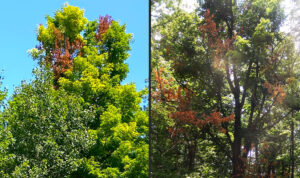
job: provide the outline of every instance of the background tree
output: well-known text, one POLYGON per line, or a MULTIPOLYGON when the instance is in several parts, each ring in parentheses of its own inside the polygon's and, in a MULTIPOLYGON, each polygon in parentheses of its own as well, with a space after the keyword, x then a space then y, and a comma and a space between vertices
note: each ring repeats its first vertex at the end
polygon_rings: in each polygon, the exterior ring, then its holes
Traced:
POLYGON ((75 171, 85 155, 96 141, 88 130, 87 124, 95 117, 92 110, 83 108, 82 104, 83 100, 73 95, 69 95, 64 91, 54 91, 52 83, 52 75, 49 73, 36 71, 37 73, 36 79, 30 84, 23 83, 21 87, 17 89, 13 97, 13 100, 9 102, 9 107, 3 112, 3 119, 7 124, 7 130, 10 137, 6 138, 6 142, 10 143, 6 152, 13 156, 13 162, 10 167, 3 170, 7 175, 14 176, 36 176, 40 177, 47 176, 57 176, 62 177, 70 174, 75 171))
MULTIPOLYGON (((6 123, 4 119, 3 118, 3 113, 4 101, 6 97, 7 94, 5 90, 4 91, 0 90, 0 109, 1 107, 0 114, 0 123, 1 121, 0 128, 0 167, 7 169, 9 169, 10 166, 13 160, 13 155, 7 152, 9 144, 11 143, 11 135, 9 131, 6 127, 6 123)), ((5 174, 6 173, 2 170, 0 170, 0 174, 3 178, 5 174)), ((0 76, 1 80, 0 84, 2 84, 2 76, 1 78, 0 76)))
MULTIPOLYGON (((164 176, 181 176, 193 172, 197 172, 204 176, 217 176, 222 172, 228 175, 229 165, 224 158, 224 153, 218 148, 214 146, 210 140, 205 139, 210 136, 204 130, 209 129, 205 126, 207 122, 192 123, 195 121, 195 110, 193 98, 198 97, 205 97, 206 101, 202 103, 198 103, 197 106, 201 107, 201 111, 205 111, 205 108, 209 107, 208 102, 214 99, 195 92, 185 89, 192 89, 181 74, 176 72, 176 70, 187 71, 191 71, 195 73, 201 73, 205 75, 206 67, 194 68, 192 66, 199 66, 202 61, 197 60, 197 56, 204 50, 198 38, 199 34, 198 26, 200 25, 200 19, 194 14, 189 14, 178 8, 172 7, 175 9, 172 15, 167 15, 162 18, 158 19, 157 24, 154 24, 152 39, 153 43, 152 48, 152 63, 154 69, 152 78, 153 90, 152 94, 153 102, 151 114, 153 123, 152 130, 152 139, 153 155, 152 160, 153 176, 157 177, 164 176), (188 57, 195 63, 181 66, 188 57), (165 46, 161 45, 171 41, 176 45, 165 46), (192 98, 184 100, 188 94, 192 98), (165 53, 171 56, 165 58, 165 53), (175 61, 168 59, 179 59, 175 61), (202 130, 200 127, 206 127, 202 130)), ((201 87, 207 87, 207 91, 211 92, 208 85, 201 85, 201 87)), ((209 83, 209 78, 202 81, 209 83)))

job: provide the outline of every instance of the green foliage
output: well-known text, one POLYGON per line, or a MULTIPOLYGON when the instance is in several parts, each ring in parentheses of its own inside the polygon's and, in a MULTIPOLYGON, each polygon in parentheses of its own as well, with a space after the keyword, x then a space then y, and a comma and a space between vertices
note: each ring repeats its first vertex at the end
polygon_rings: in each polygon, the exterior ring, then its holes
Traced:
POLYGON ((47 16, 48 24, 50 24, 52 23, 61 30, 64 35, 70 38, 70 40, 75 39, 76 39, 81 31, 84 30, 87 20, 84 16, 84 10, 80 10, 79 7, 69 6, 67 3, 65 7, 64 7, 60 10, 56 11, 54 18, 52 18, 49 16, 47 16))
POLYGON ((7 146, 7 152, 14 156, 14 162, 8 170, 13 170, 10 175, 17 176, 56 176, 63 177, 68 175, 72 172, 77 169, 82 158, 89 150, 96 141, 89 132, 87 125, 95 116, 92 110, 83 108, 83 99, 69 94, 62 90, 54 90, 52 84, 52 75, 46 71, 36 71, 36 79, 30 84, 23 83, 21 87, 17 90, 13 96, 13 100, 9 101, 9 107, 3 112, 3 119, 7 124, 7 128, 4 129, 10 134, 6 136, 6 141, 10 143, 7 146))
POLYGON ((125 25, 120 26, 118 23, 113 21, 110 27, 104 35, 103 40, 103 41, 99 43, 99 48, 101 53, 106 52, 108 53, 108 62, 112 63, 114 66, 113 65, 113 70, 111 72, 111 76, 118 76, 120 81, 122 81, 127 75, 128 70, 128 66, 127 64, 123 64, 124 59, 128 59, 129 55, 126 51, 130 50, 129 42, 131 39, 131 34, 126 34, 125 31, 125 25))
MULTIPOLYGON (((153 1, 155 19, 152 25, 152 68, 154 68, 152 79, 153 102, 152 109, 152 168, 154 177, 182 177, 186 176, 195 177, 223 177, 260 176, 265 175, 270 176, 271 172, 277 176, 283 176, 291 164, 291 133, 286 131, 291 128, 291 123, 295 124, 295 132, 297 136, 299 124, 291 114, 299 111, 299 55, 295 48, 295 41, 289 36, 279 31, 280 27, 284 22, 283 10, 280 6, 280 0, 271 0, 237 1, 223 0, 219 1, 205 0, 199 2, 198 12, 187 13, 174 4, 168 7, 166 1, 153 1), (219 111, 223 117, 234 113, 234 121, 220 124, 221 130, 216 129, 211 122, 205 126, 199 127, 197 123, 204 123, 205 115, 219 111), (183 99, 176 98, 173 89, 178 88, 191 90, 192 100, 188 104, 183 100, 189 96, 182 91, 183 99), (176 112, 184 116, 176 118, 172 116, 176 112), (183 114, 188 112, 196 113, 192 117, 183 114), (256 150, 258 155, 252 155, 256 150)), ((297 149, 297 145, 294 153, 296 159, 297 149)), ((296 135, 295 144, 299 141, 296 135)))
POLYGON ((66 4, 61 10, 57 10, 54 17, 47 16, 47 26, 46 28, 42 25, 39 26, 38 31, 38 35, 37 39, 41 42, 43 42, 44 48, 48 50, 52 48, 54 48, 56 36, 55 35, 55 30, 56 28, 60 30, 65 38, 68 37, 70 41, 72 41, 79 37, 80 38, 80 34, 85 28, 87 21, 87 20, 84 16, 84 11, 79 9, 79 7, 69 6, 71 5, 66 4))
POLYGON ((40 65, 40 69, 35 71, 36 78, 29 84, 23 83, 16 91, 0 119, 6 124, 0 126, 0 173, 2 177, 9 176, 18 177, 23 176, 34 177, 148 177, 148 117, 146 112, 141 110, 140 104, 147 91, 137 91, 134 84, 120 85, 126 77, 129 69, 125 61, 129 56, 130 44, 132 35, 125 33, 126 26, 114 20, 98 40, 96 37, 102 24, 96 21, 88 21, 84 16, 84 11, 76 7, 66 5, 56 12, 54 17, 47 16, 47 27, 41 25, 38 29, 38 39, 40 46, 29 51, 34 59, 37 59, 40 65))
MULTIPOLYGON (((5 169, 9 169, 10 168, 12 163, 13 163, 14 155, 12 154, 7 153, 8 148, 9 146, 13 141, 12 136, 8 128, 7 129, 7 124, 5 120, 3 118, 3 113, 2 108, 4 105, 4 99, 5 99, 7 94, 5 90, 0 90, 0 167, 5 169)), ((3 177, 8 177, 8 173, 7 175, 1 168, 0 171, 0 176, 3 177)), ((1 87, 3 77, 0 77, 0 85, 1 87)))

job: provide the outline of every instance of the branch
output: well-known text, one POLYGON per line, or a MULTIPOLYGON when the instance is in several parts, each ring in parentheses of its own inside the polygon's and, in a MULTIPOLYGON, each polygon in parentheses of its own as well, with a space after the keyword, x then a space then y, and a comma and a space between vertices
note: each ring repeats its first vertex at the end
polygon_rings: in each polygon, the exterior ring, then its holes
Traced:
POLYGON ((255 118, 254 125, 256 125, 256 123, 255 122, 259 120, 259 116, 260 116, 263 109, 264 104, 266 99, 266 94, 268 93, 264 92, 263 95, 263 96, 259 110, 257 114, 257 117, 255 118))
POLYGON ((228 151, 227 149, 226 151, 224 146, 220 141, 220 140, 217 136, 215 137, 209 130, 208 133, 211 137, 214 143, 215 142, 219 147, 226 155, 227 156, 232 160, 233 160, 233 159, 229 152, 228 151))
POLYGON ((248 83, 250 75, 250 73, 252 69, 252 63, 253 63, 251 59, 249 62, 249 65, 246 76, 245 84, 243 88, 244 90, 243 95, 242 93, 241 107, 243 107, 245 101, 246 95, 248 88, 248 83))
POLYGON ((238 97, 240 94, 240 89, 239 82, 236 72, 237 74, 236 69, 236 68, 234 64, 233 65, 233 74, 234 80, 235 90, 237 91, 235 91, 238 97))
POLYGON ((161 154, 161 156, 163 156, 168 152, 171 150, 180 143, 184 142, 182 140, 178 142, 177 141, 174 145, 173 143, 173 146, 168 149, 161 154))
POLYGON ((228 131, 228 127, 226 126, 225 130, 226 128, 226 133, 225 133, 229 143, 232 144, 233 144, 233 141, 232 141, 228 131))
POLYGON ((292 108, 287 114, 283 116, 278 119, 273 123, 271 125, 267 126, 266 127, 262 129, 264 131, 273 127, 277 124, 284 118, 288 116, 293 110, 292 108))
POLYGON ((274 99, 271 105, 268 107, 266 112, 260 117, 259 118, 259 114, 256 119, 257 121, 257 123, 260 123, 258 121, 261 121, 268 113, 269 115, 269 113, 271 109, 274 105, 276 101, 276 99, 279 95, 279 92, 274 98, 274 99))
POLYGON ((254 91, 251 98, 251 109, 249 119, 249 123, 248 127, 249 129, 252 125, 252 120, 255 108, 256 108, 256 104, 257 90, 258 84, 257 84, 259 68, 258 63, 258 61, 256 61, 256 75, 255 82, 254 91))
POLYGON ((227 82, 228 82, 232 93, 234 94, 235 92, 235 87, 234 87, 232 82, 230 78, 229 67, 228 62, 225 62, 226 76, 227 82))

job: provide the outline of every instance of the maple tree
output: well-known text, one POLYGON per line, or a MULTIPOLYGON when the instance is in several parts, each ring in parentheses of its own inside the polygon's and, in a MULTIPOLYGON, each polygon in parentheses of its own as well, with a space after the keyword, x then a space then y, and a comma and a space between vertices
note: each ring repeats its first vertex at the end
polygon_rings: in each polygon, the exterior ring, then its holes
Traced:
POLYGON ((15 92, 0 117, 1 123, 7 123, 0 125, 0 177, 119 177, 148 177, 148 119, 147 114, 139 105, 146 94, 146 90, 137 91, 134 84, 120 84, 126 77, 129 70, 128 65, 125 61, 129 57, 130 43, 132 35, 125 32, 126 26, 114 20, 109 16, 100 16, 99 20, 89 21, 84 17, 84 11, 78 7, 71 6, 67 4, 60 9, 56 11, 53 17, 47 16, 47 26, 39 25, 37 32, 37 38, 39 45, 29 51, 34 60, 38 61, 39 66, 34 71, 35 79, 28 83, 24 82, 15 92))

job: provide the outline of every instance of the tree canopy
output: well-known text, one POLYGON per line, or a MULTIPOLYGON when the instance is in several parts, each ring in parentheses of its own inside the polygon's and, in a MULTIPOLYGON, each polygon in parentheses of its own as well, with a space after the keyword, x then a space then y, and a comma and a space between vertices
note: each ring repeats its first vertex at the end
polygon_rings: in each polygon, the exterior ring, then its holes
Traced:
POLYGON ((40 65, 34 72, 35 79, 28 83, 24 82, 18 87, 1 114, 0 138, 0 177, 115 177, 148 177, 148 119, 146 111, 142 110, 140 106, 143 97, 147 94, 147 90, 137 91, 134 83, 121 85, 129 70, 126 60, 129 56, 130 45, 132 34, 125 33, 126 27, 108 16, 100 16, 99 20, 89 21, 84 16, 84 10, 67 4, 55 12, 54 16, 47 16, 47 26, 39 25, 37 32, 38 45, 29 51, 33 58, 40 65))
POLYGON ((199 1, 199 6, 194 12, 188 13, 180 8, 180 1, 170 5, 169 1, 154 2, 158 11, 165 7, 165 12, 157 17, 152 25, 152 62, 153 66, 152 83, 152 92, 153 106, 152 113, 153 145, 152 168, 154 177, 188 176, 213 177, 273 176, 286 176, 295 170, 295 149, 295 138, 297 143, 298 123, 297 118, 298 114, 299 70, 299 55, 295 48, 295 42, 292 37, 279 30, 284 20, 284 14, 279 0, 231 1, 232 0, 216 1, 199 1))

